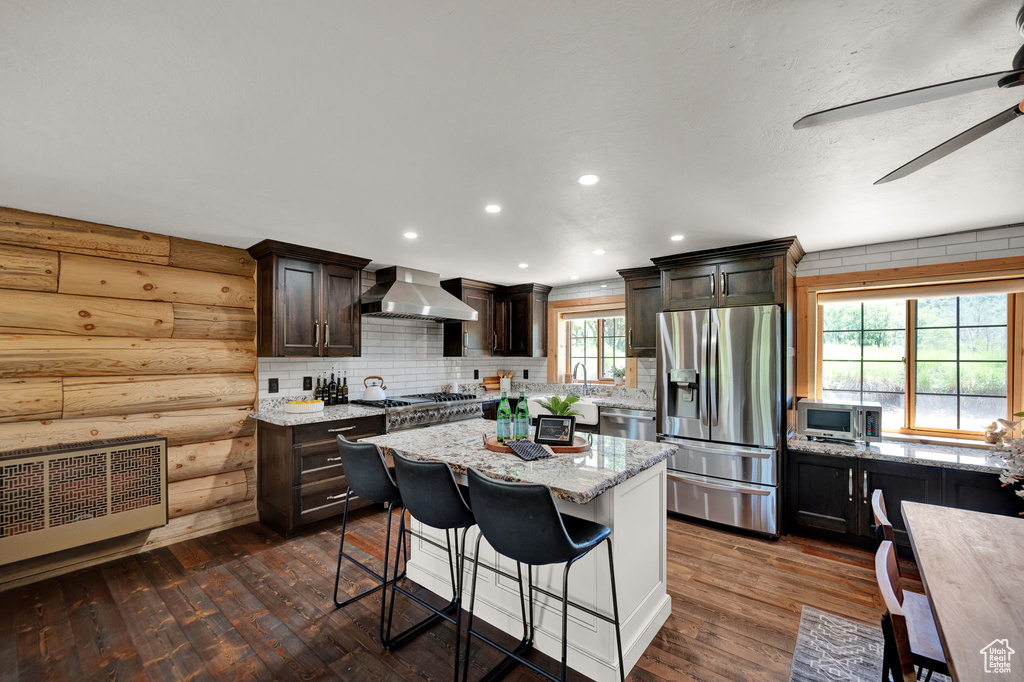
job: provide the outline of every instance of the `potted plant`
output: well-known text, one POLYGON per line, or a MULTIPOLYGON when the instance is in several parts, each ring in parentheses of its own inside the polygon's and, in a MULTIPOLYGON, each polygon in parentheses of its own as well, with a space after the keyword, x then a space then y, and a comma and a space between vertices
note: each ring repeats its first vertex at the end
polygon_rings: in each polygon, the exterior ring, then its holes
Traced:
POLYGON ((615 386, 623 386, 625 382, 625 375, 626 371, 624 367, 617 367, 613 367, 611 371, 615 381, 615 386))
MULTIPOLYGON (((1022 419, 1011 421, 1004 419, 1000 419, 985 428, 986 436, 986 442, 993 444, 996 451, 1006 462, 1006 469, 1000 473, 1000 481, 1005 485, 1015 485, 1019 483, 1024 483, 1024 435, 1015 438, 1015 433, 1024 420, 1024 411, 1013 415, 1022 419)), ((1015 494, 1024 498, 1024 489, 1018 489, 1015 494)))
POLYGON ((567 395, 564 399, 557 396, 553 396, 548 400, 539 400, 540 406, 549 411, 552 415, 563 416, 581 416, 581 413, 571 406, 580 400, 579 396, 571 395, 567 395))

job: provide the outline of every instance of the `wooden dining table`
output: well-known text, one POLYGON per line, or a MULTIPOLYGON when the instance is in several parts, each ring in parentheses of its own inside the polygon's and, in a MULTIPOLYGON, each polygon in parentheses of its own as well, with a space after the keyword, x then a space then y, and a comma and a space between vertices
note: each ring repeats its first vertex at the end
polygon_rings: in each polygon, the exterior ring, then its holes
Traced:
POLYGON ((1024 679, 1024 519, 904 501, 902 511, 913 550, 953 680, 958 682, 1024 679))

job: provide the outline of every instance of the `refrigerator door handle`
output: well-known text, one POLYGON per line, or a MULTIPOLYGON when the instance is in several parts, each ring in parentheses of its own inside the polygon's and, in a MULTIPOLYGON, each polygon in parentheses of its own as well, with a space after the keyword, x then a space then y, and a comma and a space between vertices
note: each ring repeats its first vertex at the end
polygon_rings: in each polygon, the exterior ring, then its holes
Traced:
POLYGON ((710 405, 711 413, 710 417, 712 426, 717 427, 719 423, 718 414, 718 355, 719 327, 717 317, 710 314, 711 321, 710 340, 710 348, 708 372, 709 379, 708 386, 710 397, 710 405))
POLYGON ((728 445, 705 442, 683 440, 662 434, 659 434, 658 442, 674 445, 678 445, 691 452, 705 452, 717 455, 724 456, 764 459, 769 459, 776 456, 777 451, 773 449, 744 446, 728 445))
POLYGON ((700 375, 698 381, 700 390, 698 394, 700 419, 703 426, 708 426, 709 420, 708 421, 707 396, 708 392, 713 384, 714 379, 708 375, 708 367, 707 363, 708 353, 709 324, 706 318, 702 325, 700 356, 699 364, 700 368, 700 375))
POLYGON ((768 496, 772 492, 760 488, 750 487, 742 485, 724 485, 688 477, 684 477, 668 474, 667 478, 671 480, 699 487, 725 492, 739 493, 746 495, 768 496))

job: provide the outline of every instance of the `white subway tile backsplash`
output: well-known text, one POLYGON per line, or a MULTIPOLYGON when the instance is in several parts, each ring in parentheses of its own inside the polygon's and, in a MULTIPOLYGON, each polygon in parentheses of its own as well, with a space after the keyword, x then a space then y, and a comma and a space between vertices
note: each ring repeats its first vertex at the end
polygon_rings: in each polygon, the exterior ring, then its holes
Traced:
MULTIPOLYGON (((887 252, 883 253, 876 253, 853 256, 842 257, 842 265, 873 264, 881 264, 891 260, 891 254, 887 252)), ((883 267, 883 265, 879 265, 876 267, 883 267)))
POLYGON ((1024 223, 1002 227, 988 229, 978 232, 978 240, 987 239, 1010 238, 1020 237, 1024 237, 1024 223))
POLYGON ((891 253, 892 259, 901 260, 925 258, 946 255, 946 246, 932 246, 930 247, 920 247, 908 250, 899 250, 891 253))
POLYGON ((918 240, 912 239, 909 240, 866 245, 865 250, 867 254, 909 249, 919 247, 918 240))
MULTIPOLYGON (((945 246, 947 254, 978 253, 997 251, 1002 251, 1008 248, 1009 244, 1008 238, 1004 238, 949 245, 945 246)), ((990 252, 987 257, 992 257, 990 252)))
POLYGON ((918 246, 922 247, 937 246, 975 241, 977 240, 978 231, 970 231, 964 232, 926 237, 918 239, 918 246))

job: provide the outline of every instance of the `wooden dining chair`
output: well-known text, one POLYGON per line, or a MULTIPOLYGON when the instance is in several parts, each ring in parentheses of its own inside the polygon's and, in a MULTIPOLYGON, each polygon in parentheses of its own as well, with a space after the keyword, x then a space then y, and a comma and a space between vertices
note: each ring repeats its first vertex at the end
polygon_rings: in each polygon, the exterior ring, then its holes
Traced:
POLYGON ((884 541, 895 542, 893 526, 889 520, 887 515, 882 489, 876 489, 872 492, 871 502, 875 525, 873 529, 877 537, 880 542, 884 541))
POLYGON ((875 564, 876 579, 887 610, 881 621, 884 640, 882 679, 887 682, 891 679, 895 682, 915 682, 918 678, 914 665, 928 672, 924 682, 930 681, 933 671, 949 675, 949 670, 936 628, 930 605, 925 594, 903 590, 893 541, 884 540, 876 553, 875 564))

